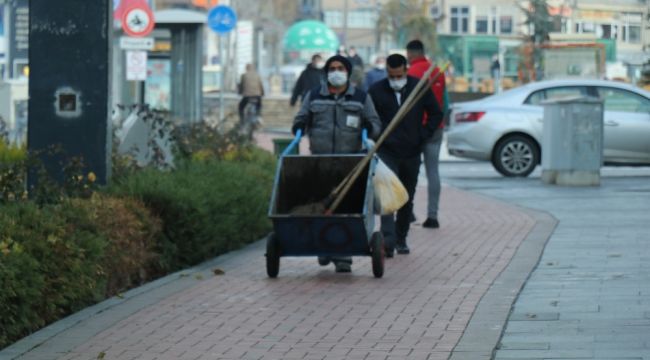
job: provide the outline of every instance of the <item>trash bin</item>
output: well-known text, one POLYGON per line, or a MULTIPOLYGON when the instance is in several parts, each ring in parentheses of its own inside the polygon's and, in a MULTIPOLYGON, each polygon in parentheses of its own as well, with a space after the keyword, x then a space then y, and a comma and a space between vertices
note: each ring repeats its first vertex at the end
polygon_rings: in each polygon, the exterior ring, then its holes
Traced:
POLYGON ((603 160, 603 103, 601 99, 584 97, 576 97, 550 101, 544 103, 544 114, 542 144, 542 182, 550 184, 577 186, 600 186, 600 170, 603 160))
MULTIPOLYGON (((293 139, 291 138, 275 138, 274 140, 273 138, 274 149, 274 153, 278 156, 280 156, 285 149, 289 146, 293 139)), ((299 154, 299 147, 298 145, 294 147, 293 147, 289 153, 290 154, 295 154, 295 155, 299 154)))

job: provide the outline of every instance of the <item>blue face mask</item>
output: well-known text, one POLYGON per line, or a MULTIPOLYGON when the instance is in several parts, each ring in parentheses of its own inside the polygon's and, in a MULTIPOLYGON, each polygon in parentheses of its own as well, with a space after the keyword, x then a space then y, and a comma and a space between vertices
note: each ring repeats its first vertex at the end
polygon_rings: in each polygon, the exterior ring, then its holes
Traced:
POLYGON ((347 73, 343 71, 332 71, 327 74, 327 78, 329 83, 335 87, 339 87, 345 85, 347 82, 347 73))

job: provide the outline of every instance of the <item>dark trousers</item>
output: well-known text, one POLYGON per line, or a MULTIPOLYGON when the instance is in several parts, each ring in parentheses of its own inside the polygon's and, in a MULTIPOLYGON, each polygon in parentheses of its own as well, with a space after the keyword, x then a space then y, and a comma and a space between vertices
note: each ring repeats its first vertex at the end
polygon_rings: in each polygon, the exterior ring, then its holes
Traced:
POLYGON ((256 99, 257 101, 256 106, 257 114, 259 115, 261 114, 262 98, 261 96, 244 96, 241 100, 238 107, 240 119, 242 119, 243 121, 244 115, 244 110, 248 102, 252 99, 256 99))
POLYGON ((394 214, 385 215, 381 216, 381 230, 385 240, 385 244, 386 248, 391 249, 397 244, 405 245, 410 225, 410 219, 413 208, 413 198, 415 193, 421 161, 419 154, 413 157, 407 158, 401 158, 380 152, 379 157, 398 177, 403 185, 406 189, 409 196, 407 203, 394 214))

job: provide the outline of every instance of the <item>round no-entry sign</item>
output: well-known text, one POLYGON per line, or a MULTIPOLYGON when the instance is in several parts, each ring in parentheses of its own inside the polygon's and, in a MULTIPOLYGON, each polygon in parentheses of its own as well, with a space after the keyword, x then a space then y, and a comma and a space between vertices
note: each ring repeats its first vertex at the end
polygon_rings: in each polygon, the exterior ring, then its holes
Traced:
POLYGON ((130 7, 123 13, 122 20, 122 28, 127 35, 135 37, 144 37, 151 33, 154 27, 155 23, 152 11, 146 4, 136 3, 134 6, 130 7))

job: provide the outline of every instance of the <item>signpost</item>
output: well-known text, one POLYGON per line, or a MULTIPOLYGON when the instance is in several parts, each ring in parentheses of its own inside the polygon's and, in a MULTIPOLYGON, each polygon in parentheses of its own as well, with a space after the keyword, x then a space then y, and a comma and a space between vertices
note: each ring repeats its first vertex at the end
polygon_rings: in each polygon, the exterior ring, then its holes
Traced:
POLYGON ((126 35, 120 38, 120 48, 125 50, 126 62, 126 81, 136 81, 136 95, 138 104, 142 103, 144 97, 142 93, 143 89, 139 82, 147 80, 147 60, 148 62, 147 50, 152 50, 154 46, 154 39, 146 36, 150 34, 155 26, 155 22, 153 13, 146 1, 140 0, 120 0, 116 6, 119 10, 122 29, 126 35))
POLYGON ((237 22, 237 17, 233 9, 224 5, 220 5, 211 9, 208 14, 208 26, 215 32, 222 36, 219 42, 219 56, 221 64, 220 91, 220 113, 219 111, 220 121, 224 119, 224 87, 225 89, 224 75, 225 61, 224 54, 223 37, 233 30, 237 22))
POLYGON ((150 37, 146 37, 134 38, 135 37, 122 36, 120 39, 120 48, 124 50, 153 50, 154 46, 154 39, 150 37))
POLYGON ((155 23, 152 11, 145 3, 138 3, 140 2, 134 4, 125 11, 124 11, 122 19, 122 27, 125 33, 134 37, 143 37, 150 34, 154 27, 155 23))
POLYGON ((126 51, 126 74, 127 80, 132 81, 145 81, 147 74, 147 51, 130 51, 126 51))

